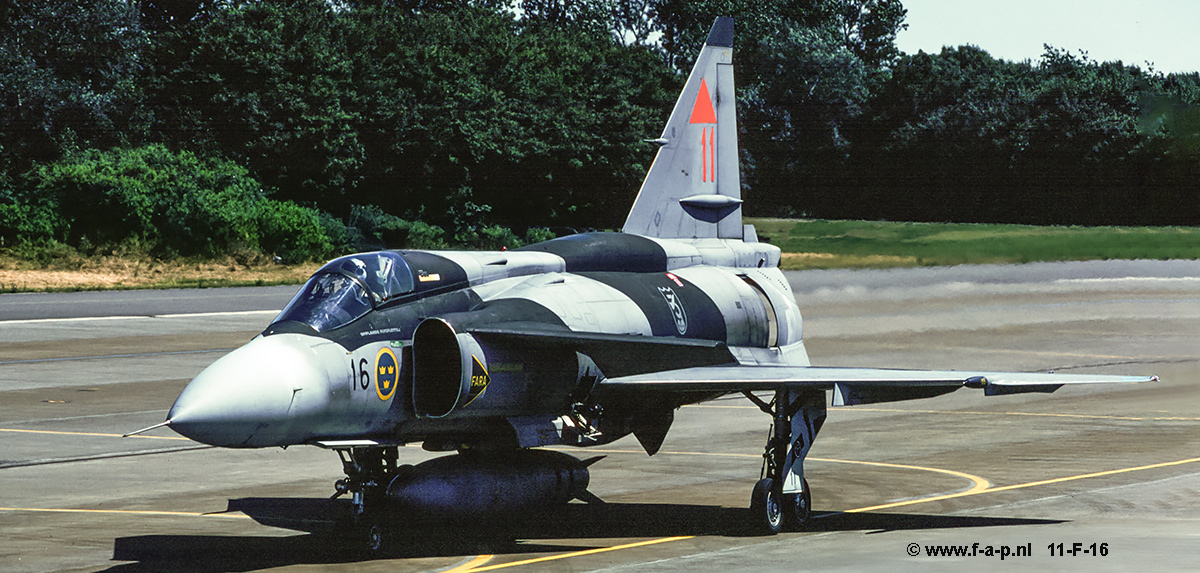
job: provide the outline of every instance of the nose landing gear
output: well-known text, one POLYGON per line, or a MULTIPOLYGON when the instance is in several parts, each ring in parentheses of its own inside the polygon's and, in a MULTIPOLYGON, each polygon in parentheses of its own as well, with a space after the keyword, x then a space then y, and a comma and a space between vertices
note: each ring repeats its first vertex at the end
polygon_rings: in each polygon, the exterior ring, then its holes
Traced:
POLYGON ((347 493, 352 494, 353 518, 352 526, 356 536, 365 541, 366 547, 374 553, 385 553, 394 534, 389 526, 391 520, 387 514, 386 488, 398 471, 397 461, 398 451, 396 446, 336 448, 347 477, 335 482, 335 493, 331 499, 335 499, 347 493))

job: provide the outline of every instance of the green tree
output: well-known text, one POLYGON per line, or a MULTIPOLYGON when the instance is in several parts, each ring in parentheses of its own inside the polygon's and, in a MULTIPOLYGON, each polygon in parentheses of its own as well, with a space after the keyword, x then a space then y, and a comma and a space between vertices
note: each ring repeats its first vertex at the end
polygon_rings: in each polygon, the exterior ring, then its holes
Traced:
POLYGON ((732 15, 736 18, 735 53, 738 74, 744 192, 753 213, 779 215, 812 210, 812 197, 819 202, 841 196, 839 177, 853 142, 845 126, 860 114, 872 86, 883 80, 898 51, 894 47, 895 34, 903 28, 904 9, 897 0, 707 0, 699 2, 659 0, 651 10, 668 60, 681 69, 689 69, 696 45, 701 45, 716 15, 732 15), (808 198, 801 207, 798 193, 808 198))
POLYGON ((846 128, 855 147, 836 191, 804 200, 823 217, 867 217, 912 220, 1035 223, 1048 224, 1195 224, 1195 162, 1179 161, 1166 151, 1175 139, 1164 132, 1143 129, 1146 103, 1157 99, 1168 86, 1164 77, 1116 62, 1095 62, 1083 55, 1049 47, 1038 63, 996 60, 978 47, 945 48, 937 55, 921 53, 901 57, 889 78, 874 91, 861 117, 846 128))
POLYGON ((844 132, 845 124, 858 116, 868 95, 868 72, 862 60, 849 50, 832 31, 815 28, 799 28, 761 41, 761 58, 750 72, 760 81, 743 89, 740 99, 743 117, 749 126, 742 140, 754 167, 744 174, 749 200, 760 213, 788 214, 788 210, 777 208, 794 203, 798 188, 809 198, 826 192, 831 172, 838 173, 852 147, 844 132))
POLYGON ((156 130, 161 141, 179 142, 199 151, 230 156, 251 169, 255 176, 287 198, 303 202, 337 203, 356 188, 362 177, 364 151, 355 128, 360 124, 353 72, 345 52, 344 13, 325 0, 290 0, 286 2, 247 2, 206 4, 168 17, 155 52, 156 78, 150 96, 155 105, 156 130), (194 9, 203 10, 184 22, 178 22, 194 9))
POLYGON ((896 35, 908 27, 904 22, 907 12, 900 0, 843 0, 834 7, 838 31, 842 41, 863 63, 868 69, 875 70, 890 67, 897 59, 901 53, 895 44, 896 35))
POLYGON ((369 160, 360 198, 394 213, 407 213, 448 228, 477 226, 491 220, 509 224, 547 223, 553 220, 591 226, 619 225, 621 207, 627 205, 654 151, 639 142, 655 133, 678 87, 676 75, 658 65, 655 55, 643 46, 626 46, 590 28, 535 19, 522 23, 508 15, 470 6, 451 10, 408 15, 389 10, 359 10, 353 14, 358 32, 350 48, 363 107, 360 136, 369 160), (464 223, 466 214, 483 212, 485 221, 464 223))
MULTIPOLYGON (((735 51, 739 61, 754 63, 760 59, 760 47, 764 42, 777 43, 791 31, 814 29, 823 34, 831 34, 871 69, 887 66, 900 54, 894 43, 896 34, 905 28, 906 11, 899 0, 653 0, 648 10, 655 30, 661 33, 661 44, 669 62, 682 70, 690 69, 694 51, 704 40, 716 16, 731 16, 736 19, 738 31, 735 37, 735 51)), ((757 79, 752 76, 748 84, 757 79)))
POLYGON ((55 160, 65 153, 93 146, 108 146, 138 141, 144 133, 146 119, 142 111, 140 86, 143 54, 148 43, 134 3, 121 0, 7 0, 0 4, 0 143, 0 168, 10 175, 22 173, 37 161, 55 160))

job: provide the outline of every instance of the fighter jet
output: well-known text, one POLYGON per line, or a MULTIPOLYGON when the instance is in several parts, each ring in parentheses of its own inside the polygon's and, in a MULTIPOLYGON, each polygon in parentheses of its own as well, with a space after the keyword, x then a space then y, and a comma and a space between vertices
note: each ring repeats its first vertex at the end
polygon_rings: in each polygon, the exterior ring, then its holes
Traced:
POLYGON ((586 232, 503 252, 399 250, 363 253, 334 259, 315 273, 261 335, 213 363, 184 388, 162 425, 198 442, 232 449, 314 445, 336 451, 347 475, 335 484, 336 495, 350 493, 355 517, 371 547, 378 548, 407 515, 463 516, 524 511, 577 500, 598 501, 587 489, 590 463, 561 452, 561 446, 585 447, 605 444, 632 434, 650 456, 658 452, 679 407, 739 392, 772 418, 761 478, 753 487, 750 506, 756 527, 768 534, 803 527, 811 520, 811 498, 802 463, 826 419, 827 403, 837 406, 933 397, 967 387, 989 395, 1053 391, 1065 384, 1150 381, 1149 377, 823 367, 810 365, 803 338, 801 315, 789 283, 779 269, 780 248, 758 241, 753 227, 742 223, 732 52, 733 19, 718 17, 660 137, 656 155, 621 232, 586 232), (413 466, 398 466, 398 446, 416 443, 431 451, 457 452, 413 466))

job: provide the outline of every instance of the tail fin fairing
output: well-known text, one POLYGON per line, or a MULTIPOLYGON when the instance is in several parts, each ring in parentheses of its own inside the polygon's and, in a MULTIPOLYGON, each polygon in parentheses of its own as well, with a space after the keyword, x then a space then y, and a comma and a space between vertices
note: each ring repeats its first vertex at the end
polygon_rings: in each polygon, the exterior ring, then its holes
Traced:
POLYGON ((743 239, 743 234, 732 55, 733 18, 717 18, 660 138, 652 141, 661 145, 622 230, 626 233, 662 238, 706 238, 743 239))

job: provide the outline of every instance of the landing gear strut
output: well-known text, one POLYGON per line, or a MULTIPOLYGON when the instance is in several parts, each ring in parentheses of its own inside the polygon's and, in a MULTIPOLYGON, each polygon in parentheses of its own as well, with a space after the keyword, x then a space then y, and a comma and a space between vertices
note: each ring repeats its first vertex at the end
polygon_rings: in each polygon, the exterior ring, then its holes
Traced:
POLYGON ((336 450, 342 462, 347 477, 335 482, 335 493, 331 499, 350 493, 352 497, 354 530, 363 533, 368 548, 375 552, 382 552, 387 548, 392 534, 389 524, 391 520, 387 514, 386 488, 398 471, 397 461, 398 453, 396 446, 379 447, 360 447, 340 448, 336 450))
POLYGON ((803 461, 826 417, 825 394, 819 390, 798 390, 780 389, 769 403, 746 391, 744 395, 773 418, 771 435, 764 449, 764 461, 760 479, 753 489, 750 506, 754 528, 764 534, 772 535, 785 529, 800 530, 808 526, 811 520, 811 494, 803 473, 803 461))

